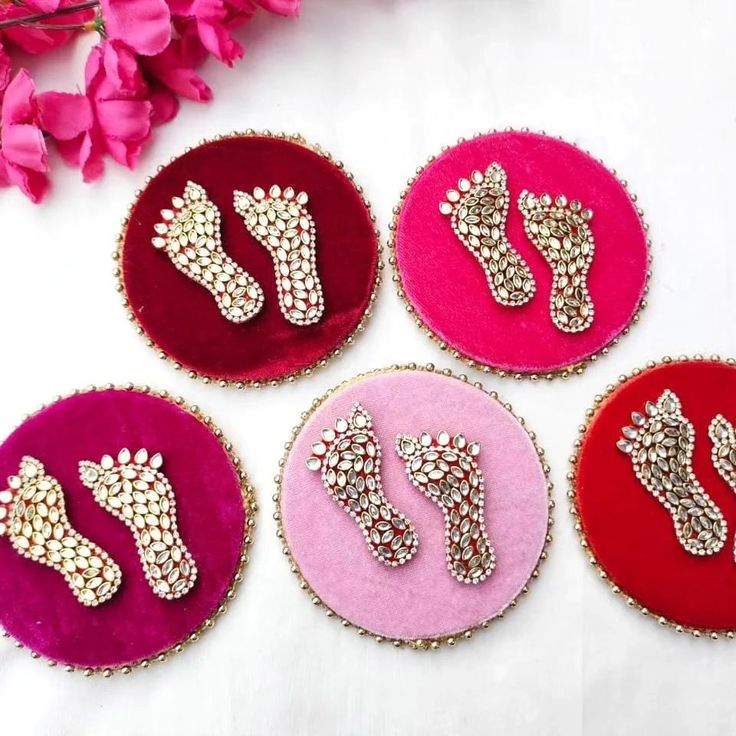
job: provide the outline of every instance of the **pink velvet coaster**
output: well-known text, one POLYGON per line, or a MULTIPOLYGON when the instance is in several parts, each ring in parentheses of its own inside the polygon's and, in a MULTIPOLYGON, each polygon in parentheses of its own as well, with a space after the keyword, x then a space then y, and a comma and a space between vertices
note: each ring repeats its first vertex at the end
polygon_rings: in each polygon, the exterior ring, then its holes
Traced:
POLYGON ((241 566, 248 518, 240 474, 223 442, 196 412, 172 401, 135 389, 105 389, 74 395, 46 407, 26 420, 0 447, 0 478, 17 474, 22 456, 32 456, 44 463, 45 471, 61 484, 70 525, 107 552, 122 570, 122 583, 111 599, 94 607, 81 606, 58 571, 18 555, 8 537, 0 536, 0 625, 14 639, 41 657, 76 668, 116 669, 149 660, 183 643, 219 611, 241 566), (162 468, 174 492, 179 533, 199 571, 192 589, 179 599, 168 600, 155 596, 146 579, 133 535, 124 523, 97 504, 91 490, 81 483, 78 464, 85 459, 99 462, 104 454, 116 456, 122 448, 162 454, 162 468))
POLYGON ((519 420, 497 400, 480 389, 449 375, 405 368, 378 372, 346 383, 322 401, 301 426, 286 459, 281 481, 280 509, 285 540, 292 557, 313 594, 340 617, 373 635, 406 642, 438 642, 482 625, 501 614, 521 593, 538 565, 544 550, 549 521, 547 481, 539 452, 519 420), (495 551, 495 567, 488 578, 477 584, 464 584, 449 573, 445 550, 445 527, 442 510, 411 483, 395 447, 397 434, 419 435, 423 430, 435 436, 442 430, 465 435, 468 443, 480 442, 480 452, 476 459, 485 481, 484 511, 487 535, 495 551), (414 557, 397 567, 388 567, 372 556, 357 524, 326 491, 319 474, 305 465, 324 429, 334 427, 337 417, 347 417, 357 401, 371 415, 373 431, 381 447, 380 474, 384 496, 413 526, 419 541, 414 557))
POLYGON ((458 353, 458 357, 501 371, 524 374, 553 374, 583 363, 614 342, 630 326, 642 304, 648 278, 649 250, 644 226, 629 192, 606 167, 573 145, 545 135, 523 132, 504 132, 478 136, 450 148, 428 164, 411 184, 397 216, 394 246, 403 295, 413 307, 417 318, 431 335, 458 353), (587 283, 594 310, 593 323, 582 332, 570 333, 559 330, 549 315, 553 272, 543 256, 527 236, 517 201, 523 190, 579 201, 594 213, 589 223, 595 242, 587 283), (501 165, 506 173, 509 204, 505 233, 508 242, 523 257, 537 286, 533 298, 521 306, 503 306, 493 297, 481 265, 453 231, 449 217, 438 209, 448 190, 457 189, 460 178, 470 179, 474 169, 484 173, 493 162, 501 165))

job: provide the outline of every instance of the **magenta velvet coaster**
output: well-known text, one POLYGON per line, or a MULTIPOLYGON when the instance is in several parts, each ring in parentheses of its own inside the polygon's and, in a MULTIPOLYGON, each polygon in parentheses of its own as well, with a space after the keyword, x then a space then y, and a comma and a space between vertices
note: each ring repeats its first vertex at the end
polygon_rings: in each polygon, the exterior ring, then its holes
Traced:
POLYGON ((421 320, 432 333, 467 358, 499 370, 524 373, 555 372, 584 361, 605 348, 630 325, 639 308, 646 289, 649 255, 646 233, 630 194, 608 169, 582 150, 550 136, 523 132, 505 132, 479 136, 448 149, 425 168, 411 186, 400 209, 395 240, 397 265, 405 295, 421 320), (552 283, 551 269, 526 235, 516 200, 524 189, 537 193, 564 194, 568 200, 577 199, 594 212, 590 225, 595 241, 595 252, 587 281, 596 314, 590 329, 574 334, 559 331, 550 318, 549 299, 552 283), (483 171, 495 161, 507 171, 510 198, 506 236, 527 263, 537 284, 536 294, 525 306, 503 307, 493 299, 482 268, 453 232, 449 219, 438 211, 448 189, 456 189, 460 178, 469 178, 474 169, 483 171))
POLYGON ((17 473, 21 457, 29 454, 44 462, 47 474, 54 476, 63 488, 70 525, 108 552, 122 569, 123 583, 114 598, 92 609, 79 604, 59 572, 17 555, 8 539, 0 536, 0 625, 11 637, 44 658, 79 668, 116 668, 152 658, 183 641, 213 615, 224 598, 238 568, 243 544, 246 515, 239 476, 230 456, 212 430, 190 412, 168 400, 135 390, 98 390, 63 399, 28 418, 0 447, 0 478, 17 473), (164 471, 174 489, 179 531, 200 572, 192 590, 179 600, 164 600, 154 595, 145 578, 133 536, 124 523, 101 508, 79 478, 78 462, 82 460, 99 460, 105 454, 115 455, 124 447, 162 453, 164 471))
POLYGON ((288 455, 283 474, 281 493, 282 522, 288 547, 304 578, 323 602, 354 625, 387 638, 409 640, 440 638, 470 629, 498 615, 517 597, 539 562, 548 528, 548 485, 535 445, 518 419, 499 402, 480 389, 449 376, 416 370, 404 369, 377 374, 352 382, 321 404, 302 427, 288 455), (425 430, 433 434, 442 430, 466 435, 468 441, 481 442, 481 452, 477 459, 485 478, 485 523, 496 554, 496 566, 489 578, 476 585, 462 584, 449 574, 445 557, 444 526, 442 511, 407 480, 404 462, 394 450, 397 433, 418 434, 425 430), (403 566, 388 568, 372 557, 354 520, 328 495, 317 472, 310 471, 305 464, 323 428, 333 427, 336 417, 346 417, 355 402, 360 402, 373 418, 373 428, 382 448, 382 488, 387 499, 413 523, 420 541, 416 555, 403 566))

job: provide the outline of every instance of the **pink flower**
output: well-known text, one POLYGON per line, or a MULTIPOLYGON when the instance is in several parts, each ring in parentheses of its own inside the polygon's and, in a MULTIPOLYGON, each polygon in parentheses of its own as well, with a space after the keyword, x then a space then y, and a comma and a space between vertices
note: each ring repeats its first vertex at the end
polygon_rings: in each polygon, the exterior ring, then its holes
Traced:
POLYGON ((170 122, 177 114, 179 110, 179 102, 176 96, 168 89, 155 81, 149 84, 149 100, 151 104, 151 125, 158 126, 170 122))
POLYGON ((10 59, 4 49, 0 45, 0 96, 7 87, 10 81, 11 69, 11 64, 10 59))
MULTIPOLYGON (((41 29, 28 26, 17 26, 0 31, 0 42, 10 44, 29 54, 41 54, 52 50, 66 43, 75 36, 75 31, 41 29)), ((49 24, 82 24, 94 18, 94 9, 55 18, 50 18, 45 22, 49 24)), ((30 13, 25 3, 18 5, 0 2, 0 20, 9 20, 26 16, 30 13)), ((65 7, 77 4, 79 0, 63 0, 55 5, 59 7, 65 7)), ((54 0, 35 0, 35 7, 53 4, 54 0)))
POLYGON ((209 102, 212 98, 212 91, 194 70, 198 66, 203 62, 207 55, 206 51, 198 40, 190 34, 179 39, 174 39, 164 51, 156 56, 144 58, 139 60, 146 76, 154 79, 177 95, 199 102, 209 102))
POLYGON ((223 0, 170 0, 171 14, 180 19, 176 26, 183 38, 196 38, 206 50, 223 63, 231 67, 243 56, 243 47, 231 36, 230 29, 250 18, 252 8, 249 4, 235 8, 223 0))
POLYGON ((24 0, 23 5, 25 7, 30 11, 37 13, 48 13, 56 11, 60 5, 60 0, 24 0))
POLYGON ((109 39, 122 41, 137 53, 144 56, 150 56, 163 52, 171 38, 171 16, 166 0, 101 0, 102 14, 105 32, 109 39))
POLYGON ((288 17, 295 17, 299 15, 300 5, 300 0, 254 0, 255 3, 269 12, 288 17))
POLYGON ((42 131, 39 126, 38 108, 35 96, 35 86, 27 70, 20 70, 13 80, 7 85, 2 96, 2 110, 0 114, 0 186, 16 185, 34 202, 40 202, 48 189, 48 180, 46 176, 48 169, 46 148, 42 131))
POLYGON ((149 98, 150 91, 145 83, 135 58, 125 45, 117 41, 106 41, 93 48, 88 59, 85 73, 86 91, 84 95, 49 92, 39 96, 42 126, 56 141, 60 154, 70 164, 81 168, 85 182, 97 179, 104 171, 104 155, 109 154, 115 161, 130 168, 135 166, 142 149, 150 137, 154 107, 149 98))

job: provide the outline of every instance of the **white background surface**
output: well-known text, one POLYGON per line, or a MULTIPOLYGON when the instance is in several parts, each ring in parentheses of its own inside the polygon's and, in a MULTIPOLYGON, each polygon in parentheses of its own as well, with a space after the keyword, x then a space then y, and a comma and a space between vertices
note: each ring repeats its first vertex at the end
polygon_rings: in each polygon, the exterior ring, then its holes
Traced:
MULTIPOLYGON (((587 567, 567 514, 565 473, 576 431, 593 396, 621 373, 667 353, 736 353, 733 313, 736 83, 733 37, 736 7, 732 0, 589 0, 306 0, 298 23, 267 17, 245 29, 246 59, 233 71, 211 64, 204 71, 217 96, 211 106, 186 105, 177 120, 160 131, 136 173, 113 166, 98 185, 83 186, 76 173, 57 164, 52 197, 38 209, 13 192, 0 193, 2 228, 0 279, 2 362, 0 431, 6 435, 25 413, 60 393, 92 383, 133 381, 170 389, 203 406, 234 441, 258 491, 261 507, 251 565, 232 609, 200 643, 166 663, 131 675, 89 679, 47 667, 0 639, 2 734, 449 734, 684 734, 732 731, 735 717, 736 644, 692 639, 661 628, 625 607, 587 567), (384 237, 398 194, 418 164, 457 136, 508 125, 545 129, 589 148, 629 179, 650 221, 655 260, 649 305, 633 334, 582 377, 548 384, 485 378, 536 430, 554 471, 557 522, 549 558, 531 592, 506 619, 457 648, 422 654, 373 643, 343 629, 310 604, 283 560, 272 517, 273 477, 288 434, 313 396, 357 372, 397 362, 430 361, 468 373, 413 327, 387 277, 367 331, 343 357, 308 379, 276 389, 236 392, 196 383, 157 359, 128 324, 115 291, 110 255, 120 219, 136 188, 156 165, 207 135, 249 127, 300 132, 344 160, 372 200, 384 237)), ((59 69, 43 68, 40 87, 63 87, 72 67, 80 79, 85 47, 79 45, 59 69)))

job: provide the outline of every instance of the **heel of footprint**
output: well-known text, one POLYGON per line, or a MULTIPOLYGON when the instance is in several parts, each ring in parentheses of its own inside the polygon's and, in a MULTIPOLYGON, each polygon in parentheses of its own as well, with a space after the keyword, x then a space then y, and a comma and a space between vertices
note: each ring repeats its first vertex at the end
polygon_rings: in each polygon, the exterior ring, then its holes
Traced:
POLYGON ((622 427, 622 437, 617 443, 619 450, 630 456, 634 473, 646 490, 658 500, 671 516, 676 536, 682 547, 691 555, 702 556, 715 554, 724 546, 727 534, 727 525, 722 513, 697 480, 692 467, 695 433, 692 423, 683 415, 680 400, 674 392, 668 389, 661 394, 656 403, 646 402, 643 414, 635 410, 631 416, 633 425, 622 427))
POLYGON ((449 189, 439 207, 441 213, 450 217, 452 228, 458 238, 475 257, 483 269, 493 297, 502 306, 521 306, 530 301, 535 292, 535 281, 527 264, 506 238, 506 222, 509 206, 509 193, 506 185, 507 177, 505 170, 495 161, 487 169, 485 174, 478 170, 473 171, 469 179, 462 178, 458 182, 457 189, 449 189))
POLYGON ((305 192, 296 192, 290 187, 283 189, 275 184, 267 191, 257 186, 252 194, 236 190, 234 194, 234 208, 243 219, 250 234, 269 251, 273 260, 280 308, 284 317, 293 324, 303 326, 314 324, 320 320, 325 309, 322 286, 317 273, 316 260, 316 228, 312 217, 307 208, 308 196, 305 192))
POLYGON ((554 199, 548 194, 536 195, 524 189, 518 200, 518 207, 524 219, 524 226, 527 236, 544 257, 553 272, 553 285, 550 297, 550 312, 553 322, 560 330, 570 333, 582 332, 590 327, 594 318, 594 308, 587 284, 588 272, 592 262, 595 248, 593 235, 588 224, 593 215, 592 210, 584 208, 578 200, 569 201, 562 194, 554 199))
POLYGON ((79 463, 80 478, 85 486, 91 489, 98 504, 126 524, 134 536, 143 568, 150 587, 159 597, 170 600, 185 596, 195 584, 198 574, 196 565, 180 536, 177 528, 175 495, 169 480, 161 470, 163 460, 160 454, 149 455, 147 449, 141 449, 133 455, 125 448, 118 453, 116 460, 110 455, 103 456, 99 462, 83 461, 79 463))
POLYGON ((396 440, 396 452, 405 461, 407 474, 411 483, 442 510, 445 522, 446 560, 449 572, 461 583, 477 584, 489 577, 495 566, 495 551, 487 535, 484 516, 485 503, 483 474, 476 460, 480 452, 480 443, 468 442, 463 434, 452 436, 446 431, 440 431, 434 439, 428 432, 419 436, 399 435, 396 440))
POLYGON ((21 459, 18 474, 8 477, 8 488, 0 493, 0 535, 8 538, 16 551, 25 558, 52 568, 62 575, 79 602, 86 606, 96 606, 110 599, 117 591, 121 582, 121 569, 105 551, 72 528, 66 515, 64 495, 59 482, 45 472, 44 465, 35 458, 26 456, 21 459))
POLYGON ((337 418, 333 428, 323 429, 320 441, 312 445, 312 454, 305 462, 310 470, 321 472, 323 484, 328 493, 355 521, 361 530, 372 555, 386 566, 394 567, 405 564, 414 556, 418 546, 418 538, 413 525, 388 502, 382 490, 380 473, 381 447, 372 429, 371 415, 357 402, 348 418, 337 418))
POLYGON ((176 268, 197 283, 203 286, 212 294, 223 317, 234 323, 239 324, 251 319, 262 309, 264 298, 262 289, 252 276, 234 262, 222 249, 219 209, 210 201, 204 188, 194 182, 188 181, 181 197, 176 196, 171 199, 171 208, 161 210, 162 221, 154 226, 155 234, 151 243, 157 248, 165 251, 176 268))

